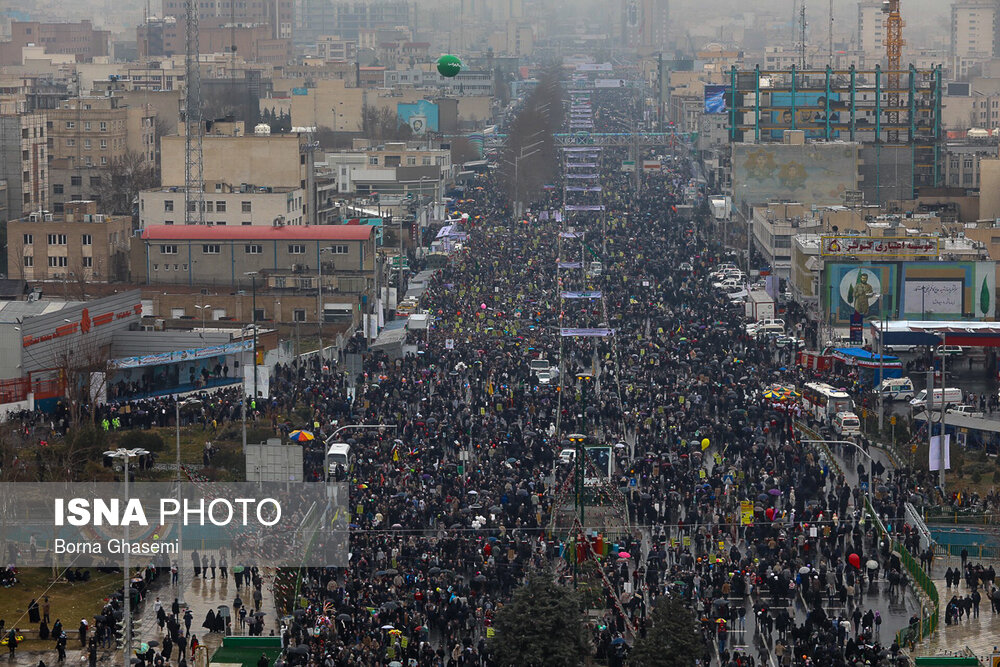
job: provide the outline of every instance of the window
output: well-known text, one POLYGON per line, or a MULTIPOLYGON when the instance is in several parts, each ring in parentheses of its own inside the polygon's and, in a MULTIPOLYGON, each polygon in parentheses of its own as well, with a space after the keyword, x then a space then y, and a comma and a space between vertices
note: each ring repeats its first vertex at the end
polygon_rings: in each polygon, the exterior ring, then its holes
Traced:
POLYGON ((165 226, 169 226, 174 224, 174 221, 172 220, 164 220, 164 224, 165 226))
POLYGON ((263 308, 257 308, 259 309, 254 309, 253 313, 253 317, 254 321, 265 320, 265 312, 263 308))
POLYGON ((33 245, 33 234, 31 234, 27 233, 23 235, 23 244, 26 245, 33 245))
POLYGON ((105 167, 108 163, 107 157, 102 155, 100 158, 100 164, 105 167))
POLYGON ((66 121, 65 125, 67 130, 68 129, 75 129, 75 122, 73 121, 66 121))
POLYGON ((421 159, 421 164, 424 166, 430 166, 431 164, 431 157, 429 156, 423 156, 421 159))
POLYGON ((48 256, 48 267, 67 267, 68 258, 64 256, 48 256))
POLYGON ((47 234, 47 240, 49 245, 67 245, 67 234, 47 234))
POLYGON ((243 213, 247 213, 251 212, 251 202, 249 201, 242 201, 241 204, 241 208, 243 213))
POLYGON ((306 322, 306 311, 303 309, 295 309, 293 312, 293 321, 298 322, 306 322))
POLYGON ((407 166, 415 166, 416 164, 416 157, 414 156, 407 156, 406 161, 407 166))
POLYGON ((102 132, 106 132, 107 130, 107 122, 103 121, 101 121, 99 127, 100 131, 102 132))
POLYGON ((160 245, 160 250, 161 254, 168 255, 176 255, 178 252, 178 245, 160 245))
POLYGON ((63 194, 64 192, 64 188, 63 184, 53 184, 53 193, 56 194, 63 194))
POLYGON ((221 254, 221 246, 218 244, 204 244, 202 247, 203 254, 221 254))
POLYGON ((252 221, 242 221, 241 224, 243 226, 250 226, 252 225, 252 221))
POLYGON ((296 244, 292 244, 288 246, 288 250, 289 254, 305 254, 306 250, 305 245, 296 244))
POLYGON ((349 245, 335 245, 331 246, 333 254, 349 254, 349 245))
POLYGON ((93 257, 89 256, 85 256, 82 258, 83 268, 92 268, 93 264, 93 257))
POLYGON ((164 211, 166 212, 170 212, 174 211, 174 204, 173 200, 165 200, 164 203, 164 211))
POLYGON ((71 186, 76 186, 78 187, 82 185, 82 178, 81 176, 73 175, 75 176, 71 176, 71 186))
POLYGON ((100 148, 103 149, 107 149, 108 145, 106 139, 101 139, 100 142, 100 148))
POLYGON ((92 187, 99 187, 101 183, 101 178, 98 174, 98 176, 91 176, 89 180, 91 188, 92 187))
POLYGON ((25 267, 33 267, 33 256, 29 255, 27 255, 23 257, 23 262, 25 267))
POLYGON ((92 143, 90 139, 89 138, 84 140, 84 149, 87 150, 91 149, 92 145, 92 143))
POLYGON ((92 235, 90 234, 83 234, 81 238, 81 245, 93 245, 92 235))
POLYGON ((69 147, 74 147, 75 145, 75 139, 73 138, 70 138, 66 139, 66 146, 69 147))
POLYGON ((214 212, 214 202, 212 201, 206 201, 205 204, 205 211, 208 212, 214 212))
POLYGON ((263 250, 262 245, 256 244, 247 244, 245 247, 245 252, 248 254, 262 254, 263 250))
POLYGON ((87 121, 88 122, 84 122, 84 131, 91 131, 92 127, 91 122, 87 121))
POLYGON ((217 201, 216 204, 216 212, 226 212, 226 202, 224 201, 217 201))
POLYGON ((379 164, 377 156, 371 156, 369 159, 369 164, 377 166, 379 164))

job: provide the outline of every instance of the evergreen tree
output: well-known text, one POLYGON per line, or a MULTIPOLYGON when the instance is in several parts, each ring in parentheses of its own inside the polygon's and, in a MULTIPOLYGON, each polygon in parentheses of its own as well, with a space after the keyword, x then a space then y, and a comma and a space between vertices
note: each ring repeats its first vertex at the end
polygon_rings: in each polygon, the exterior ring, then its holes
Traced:
POLYGON ((497 634, 490 643, 494 664, 504 667, 576 667, 582 664, 590 651, 585 636, 580 601, 575 592, 557 584, 548 576, 536 575, 530 578, 527 584, 515 592, 512 601, 497 612, 494 625, 497 634))
POLYGON ((637 641, 629 657, 628 663, 635 667, 694 667, 696 659, 705 653, 705 644, 699 632, 694 614, 679 599, 671 597, 661 597, 653 609, 645 635, 637 641))

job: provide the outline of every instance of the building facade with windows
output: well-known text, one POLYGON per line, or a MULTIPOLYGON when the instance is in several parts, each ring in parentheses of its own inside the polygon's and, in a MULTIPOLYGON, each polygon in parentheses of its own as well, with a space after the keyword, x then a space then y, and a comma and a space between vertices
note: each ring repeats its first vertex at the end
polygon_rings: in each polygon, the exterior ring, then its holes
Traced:
MULTIPOLYGON (((204 202, 206 224, 218 226, 263 226, 270 227, 276 224, 295 226, 307 224, 302 211, 306 195, 304 188, 260 186, 248 184, 206 183, 204 202)), ((184 191, 182 187, 171 186, 141 192, 139 196, 139 220, 141 228, 163 225, 184 225, 184 191)))
POLYGON ((129 152, 134 153, 142 164, 151 164, 155 159, 155 113, 151 107, 127 107, 118 97, 89 96, 66 99, 57 108, 46 112, 48 134, 50 197, 53 213, 63 212, 66 202, 85 199, 96 199, 101 179, 116 162, 124 159, 129 152))
POLYGON ((95 201, 75 201, 67 204, 63 214, 35 213, 8 223, 7 259, 9 268, 8 277, 30 281, 57 280, 71 282, 104 283, 128 280, 128 253, 131 234, 131 216, 100 215, 95 201))
POLYGON ((49 206, 49 179, 46 116, 40 113, 14 113, 0 115, 0 180, 7 180, 7 208, 9 217, 17 218, 35 211, 43 211, 49 206))

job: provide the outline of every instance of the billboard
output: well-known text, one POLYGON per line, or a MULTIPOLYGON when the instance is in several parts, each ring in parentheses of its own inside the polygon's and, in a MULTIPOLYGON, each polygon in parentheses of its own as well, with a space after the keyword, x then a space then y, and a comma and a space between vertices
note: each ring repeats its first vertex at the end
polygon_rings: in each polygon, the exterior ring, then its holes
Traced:
POLYGON ((837 326, 848 326, 855 312, 866 318, 887 316, 896 319, 927 320, 991 320, 995 318, 996 275, 994 263, 966 261, 942 262, 933 261, 866 262, 826 262, 823 273, 823 290, 821 297, 827 305, 827 321, 837 326))
POLYGON ((770 144, 733 144, 733 197, 742 204, 765 203, 769 201, 791 201, 811 205, 841 205, 846 191, 857 190, 858 175, 858 144, 834 143, 825 144, 814 143, 802 145, 770 144))
MULTIPOLYGON (((838 125, 841 121, 841 113, 833 106, 840 106, 840 93, 831 92, 828 100, 826 92, 798 92, 793 96, 791 92, 776 92, 771 93, 771 107, 762 106, 762 124, 766 124, 769 118, 771 127, 770 133, 772 139, 782 139, 784 130, 804 130, 806 138, 826 139, 826 127, 828 119, 827 109, 829 105, 829 123, 838 125)), ((839 132, 831 128, 830 139, 839 137, 839 132)), ((845 113, 843 117, 847 118, 849 114, 845 113)))
POLYGON ((729 87, 722 85, 710 84, 704 86, 704 113, 709 114, 723 114, 727 112, 727 101, 729 93, 729 87))
POLYGON ((865 258, 894 257, 935 258, 939 255, 939 236, 889 237, 880 237, 845 235, 822 236, 820 255, 826 257, 850 257, 865 258))
POLYGON ((437 132, 439 127, 439 109, 436 103, 425 100, 420 100, 414 103, 397 103, 397 116, 400 124, 410 125, 418 135, 426 131, 437 132))

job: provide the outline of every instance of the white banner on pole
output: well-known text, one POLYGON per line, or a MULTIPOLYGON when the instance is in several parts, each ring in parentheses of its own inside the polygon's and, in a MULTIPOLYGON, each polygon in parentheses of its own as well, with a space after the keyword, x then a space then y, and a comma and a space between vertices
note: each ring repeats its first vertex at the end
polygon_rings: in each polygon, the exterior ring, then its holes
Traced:
MULTIPOLYGON (((941 448, 940 441, 941 436, 934 436, 930 439, 929 456, 929 471, 940 471, 941 448)), ((944 438, 944 466, 946 470, 951 469, 950 462, 950 433, 944 438)))

